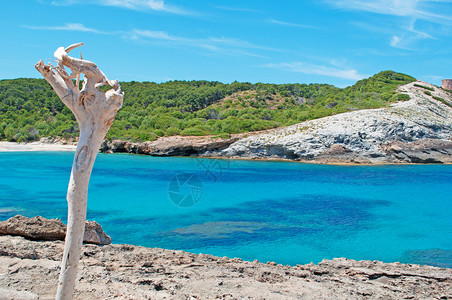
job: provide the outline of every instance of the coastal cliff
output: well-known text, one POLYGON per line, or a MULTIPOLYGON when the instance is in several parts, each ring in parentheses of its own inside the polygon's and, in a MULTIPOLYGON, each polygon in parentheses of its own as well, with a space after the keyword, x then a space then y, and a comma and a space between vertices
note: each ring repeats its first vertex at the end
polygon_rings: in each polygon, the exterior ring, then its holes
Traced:
POLYGON ((256 159, 282 159, 320 163, 360 163, 364 164, 387 163, 452 163, 452 93, 425 82, 417 81, 399 87, 397 92, 408 95, 410 100, 397 102, 384 108, 353 111, 304 122, 290 126, 276 129, 232 136, 228 139, 204 137, 164 137, 152 142, 138 143, 116 140, 110 142, 104 141, 101 152, 123 152, 163 156, 195 156, 256 159))
POLYGON ((385 108, 354 111, 305 122, 287 127, 281 128, 240 140, 218 153, 218 155, 228 157, 267 158, 278 158, 325 163, 452 163, 452 99, 450 93, 427 83, 418 81, 399 87, 399 92, 410 96, 410 100, 396 103, 385 108))

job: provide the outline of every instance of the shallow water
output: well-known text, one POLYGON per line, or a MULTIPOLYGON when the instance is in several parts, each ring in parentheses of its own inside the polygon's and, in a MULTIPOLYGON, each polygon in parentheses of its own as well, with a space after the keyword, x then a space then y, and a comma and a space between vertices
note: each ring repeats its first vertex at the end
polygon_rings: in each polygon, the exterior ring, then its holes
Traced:
MULTIPOLYGON (((364 259, 427 264, 452 268, 452 165, 382 166, 330 166, 283 162, 242 161, 190 158, 163 158, 122 154, 107 155, 99 154, 93 172, 89 189, 88 218, 97 220, 112 238, 114 243, 128 243, 152 247, 159 247, 224 256, 294 265, 320 261, 324 258, 345 257, 360 260, 364 259)), ((0 153, 0 221, 19 213, 28 217, 38 215, 66 220, 67 208, 65 197, 74 153, 52 152, 23 152, 19 153, 0 153)))

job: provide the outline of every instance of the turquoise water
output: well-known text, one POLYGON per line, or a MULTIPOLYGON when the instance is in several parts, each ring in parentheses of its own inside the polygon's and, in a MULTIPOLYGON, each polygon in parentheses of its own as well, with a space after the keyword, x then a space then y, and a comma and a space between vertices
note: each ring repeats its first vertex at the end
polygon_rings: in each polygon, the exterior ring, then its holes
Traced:
MULTIPOLYGON (((97 220, 112 237, 114 243, 128 243, 152 247, 159 247, 253 260, 266 261, 295 265, 339 257, 427 264, 452 268, 452 165, 384 166, 330 166, 283 162, 240 161, 188 158, 165 158, 131 155, 107 155, 99 154, 93 172, 89 189, 88 218, 97 220)), ((46 217, 66 219, 67 209, 65 197, 72 161, 73 153, 43 152, 29 153, 0 153, 0 219, 4 220, 18 213, 28 216, 42 215, 46 217)))

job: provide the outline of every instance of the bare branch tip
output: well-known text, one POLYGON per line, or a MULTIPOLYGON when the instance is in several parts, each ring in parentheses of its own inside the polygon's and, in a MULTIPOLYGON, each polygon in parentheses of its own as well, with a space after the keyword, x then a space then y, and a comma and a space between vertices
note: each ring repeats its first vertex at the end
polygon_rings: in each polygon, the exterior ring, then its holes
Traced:
POLYGON ((66 53, 68 53, 74 49, 79 47, 85 44, 82 42, 80 43, 76 43, 69 46, 64 49, 66 53))

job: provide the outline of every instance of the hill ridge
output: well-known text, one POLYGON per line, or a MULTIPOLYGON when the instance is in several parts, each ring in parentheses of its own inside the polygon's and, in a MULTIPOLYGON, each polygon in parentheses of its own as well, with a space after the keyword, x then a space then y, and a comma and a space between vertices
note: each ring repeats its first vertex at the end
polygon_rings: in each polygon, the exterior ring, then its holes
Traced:
MULTIPOLYGON (((224 137, 234 134, 261 130, 290 125, 307 120, 359 109, 382 107, 405 96, 395 91, 398 85, 414 81, 413 77, 391 71, 383 71, 369 78, 361 80, 352 86, 341 89, 327 84, 257 84, 235 82, 228 84, 206 81, 173 81, 159 84, 148 82, 122 82, 122 87, 125 92, 124 107, 120 110, 106 138, 110 140, 117 138, 132 141, 152 141, 162 136, 187 135, 203 136, 214 135, 224 137)), ((62 103, 43 79, 21 79, 0 81, 0 140, 23 142, 35 141, 43 137, 62 137, 68 140, 74 140, 78 135, 78 128, 73 115, 62 103)))

